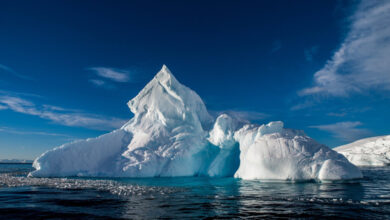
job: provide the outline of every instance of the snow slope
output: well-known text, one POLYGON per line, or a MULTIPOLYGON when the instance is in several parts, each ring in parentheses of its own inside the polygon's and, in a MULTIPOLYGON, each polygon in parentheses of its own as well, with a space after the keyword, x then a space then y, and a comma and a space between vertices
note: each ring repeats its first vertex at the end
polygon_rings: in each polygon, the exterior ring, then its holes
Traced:
POLYGON ((272 122, 266 125, 256 125, 246 124, 234 117, 224 114, 215 119, 210 116, 202 100, 194 91, 179 83, 165 65, 161 70, 140 92, 137 96, 128 102, 129 109, 134 113, 134 117, 119 129, 99 137, 66 144, 45 153, 36 159, 33 165, 37 170, 29 174, 37 177, 64 176, 104 176, 127 177, 194 176, 233 176, 246 179, 257 179, 306 180, 310 179, 323 180, 353 179, 362 177, 361 172, 341 155, 307 137, 303 132, 285 129, 282 122, 272 122))
POLYGON ((334 150, 344 155, 349 161, 357 166, 383 166, 390 165, 390 135, 386 136, 373 137, 364 139, 356 141, 352 143, 334 148, 334 150))

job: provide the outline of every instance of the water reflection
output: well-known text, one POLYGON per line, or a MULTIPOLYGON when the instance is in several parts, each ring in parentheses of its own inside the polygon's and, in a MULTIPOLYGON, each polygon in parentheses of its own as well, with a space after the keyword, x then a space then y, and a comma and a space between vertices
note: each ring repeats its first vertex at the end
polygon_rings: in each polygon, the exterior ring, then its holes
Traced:
MULTIPOLYGON (((161 186, 179 188, 176 193, 157 197, 140 198, 134 197, 128 199, 126 207, 123 211, 123 217, 128 218, 136 216, 143 218, 155 218, 159 217, 174 218, 182 218, 190 216, 194 218, 214 217, 221 216, 232 217, 238 213, 239 203, 239 192, 240 182, 232 178, 161 178, 157 180, 157 184, 161 186)), ((151 185, 156 183, 156 182, 151 183, 149 179, 138 180, 130 179, 125 181, 135 184, 143 183, 151 185)))
MULTIPOLYGON (((163 178, 159 180, 151 182, 146 179, 142 180, 127 180, 135 184, 158 184, 159 186, 176 187, 182 189, 175 193, 157 197, 140 198, 132 197, 128 199, 126 206, 123 210, 123 217, 139 216, 147 218, 150 217, 182 218, 190 216, 195 218, 216 217, 222 217, 227 218, 251 216, 252 217, 291 217, 326 216, 332 213, 335 215, 342 209, 348 209, 354 205, 357 210, 361 205, 360 201, 365 199, 364 189, 364 185, 359 182, 333 183, 326 183, 304 182, 299 183, 283 182, 270 182, 238 180, 233 178, 220 178, 216 179, 206 178, 163 178)), ((353 213, 348 217, 357 217, 353 213)))

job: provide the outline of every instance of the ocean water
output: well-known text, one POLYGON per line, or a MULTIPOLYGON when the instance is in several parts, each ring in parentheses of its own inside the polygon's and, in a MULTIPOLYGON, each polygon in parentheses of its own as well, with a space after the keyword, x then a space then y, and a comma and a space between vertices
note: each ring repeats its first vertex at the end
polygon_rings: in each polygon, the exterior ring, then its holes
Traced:
POLYGON ((192 219, 207 218, 310 218, 367 219, 390 219, 390 167, 376 168, 363 168, 364 179, 354 181, 327 183, 305 182, 294 183, 290 182, 276 182, 248 181, 231 178, 205 178, 201 177, 181 178, 147 178, 141 179, 125 178, 109 179, 87 178, 28 178, 26 174, 33 169, 30 164, 0 164, 0 219, 35 218, 64 218, 119 219, 194 218, 192 219))

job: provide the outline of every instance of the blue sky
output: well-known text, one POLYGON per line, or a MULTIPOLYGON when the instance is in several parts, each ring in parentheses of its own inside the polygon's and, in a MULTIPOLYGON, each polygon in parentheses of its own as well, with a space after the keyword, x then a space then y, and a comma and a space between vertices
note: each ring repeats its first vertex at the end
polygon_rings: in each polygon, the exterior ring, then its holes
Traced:
POLYGON ((150 80, 163 64, 167 65, 179 81, 196 91, 203 99, 211 113, 230 111, 258 123, 265 123, 274 120, 283 120, 286 127, 305 130, 308 135, 332 147, 365 137, 390 134, 390 92, 390 3, 386 1, 285 1, 6 1, 0 1, 0 158, 22 158, 31 159, 51 148, 67 142, 99 135, 118 127, 133 116, 125 104, 150 80))

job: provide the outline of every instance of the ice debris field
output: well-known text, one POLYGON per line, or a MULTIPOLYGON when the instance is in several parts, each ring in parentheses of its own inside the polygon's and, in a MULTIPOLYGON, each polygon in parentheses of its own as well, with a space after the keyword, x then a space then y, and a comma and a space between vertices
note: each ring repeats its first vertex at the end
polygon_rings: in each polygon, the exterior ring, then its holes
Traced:
POLYGON ((202 100, 194 91, 179 83, 165 65, 157 74, 140 92, 137 96, 128 102, 129 109, 134 113, 134 117, 119 129, 98 137, 66 144, 46 152, 36 159, 33 166, 37 169, 29 174, 34 177, 94 176, 107 177, 164 177, 187 176, 234 177, 246 179, 285 180, 336 180, 362 178, 362 174, 358 168, 347 160, 344 156, 306 136, 303 131, 288 129, 284 128, 282 122, 278 121, 262 125, 250 124, 227 114, 221 114, 216 119, 210 116, 202 100))

